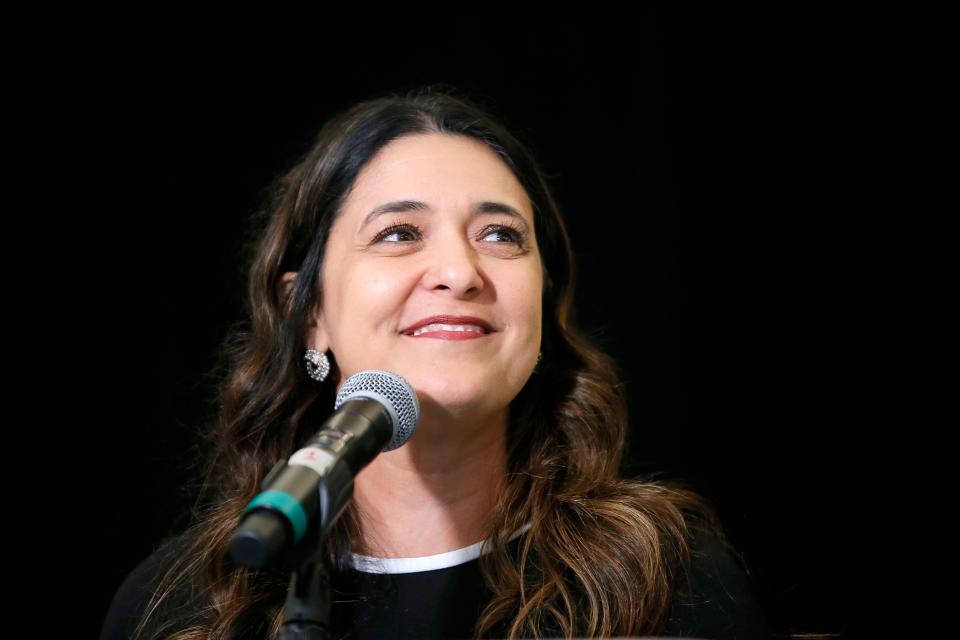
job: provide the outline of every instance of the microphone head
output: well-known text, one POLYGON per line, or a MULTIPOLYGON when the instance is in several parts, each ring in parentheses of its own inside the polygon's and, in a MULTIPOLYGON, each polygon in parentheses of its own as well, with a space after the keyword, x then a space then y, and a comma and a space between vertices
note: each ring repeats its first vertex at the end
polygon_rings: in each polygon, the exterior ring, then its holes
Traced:
POLYGON ((378 370, 365 370, 352 375, 341 385, 336 398, 334 410, 338 409, 347 400, 363 397, 379 401, 390 415, 393 428, 393 437, 382 451, 390 451, 406 443, 415 431, 419 418, 419 405, 417 397, 411 385, 402 377, 395 373, 378 370))

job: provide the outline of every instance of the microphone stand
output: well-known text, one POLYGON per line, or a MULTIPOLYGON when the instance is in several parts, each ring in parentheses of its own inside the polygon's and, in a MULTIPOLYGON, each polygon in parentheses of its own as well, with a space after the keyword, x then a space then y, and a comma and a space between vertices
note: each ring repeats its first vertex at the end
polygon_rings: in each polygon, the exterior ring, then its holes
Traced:
POLYGON ((328 640, 331 634, 330 619, 332 604, 332 595, 331 572, 323 552, 322 537, 316 533, 312 535, 308 534, 304 542, 307 548, 302 559, 292 571, 284 608, 284 619, 279 636, 280 640, 328 640))
MULTIPOLYGON (((343 513, 352 497, 353 481, 344 467, 339 467, 318 483, 318 491, 320 518, 310 523, 301 543, 282 557, 282 565, 292 570, 284 610, 284 619, 279 636, 279 640, 328 640, 331 635, 332 585, 332 569, 324 553, 323 542, 332 525, 343 513)), ((280 461, 277 466, 286 465, 285 461, 280 461)))

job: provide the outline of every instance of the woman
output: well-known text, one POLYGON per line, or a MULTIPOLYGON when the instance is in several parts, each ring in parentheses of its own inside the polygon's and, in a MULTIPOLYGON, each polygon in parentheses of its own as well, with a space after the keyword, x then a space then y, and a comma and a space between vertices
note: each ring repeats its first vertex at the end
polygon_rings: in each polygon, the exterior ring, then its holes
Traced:
POLYGON ((209 435, 208 470, 190 529, 166 542, 130 575, 113 601, 103 637, 167 638, 275 638, 282 618, 288 575, 270 570, 253 572, 230 562, 226 548, 240 515, 273 465, 303 445, 331 413, 337 388, 350 375, 369 368, 393 371, 408 380, 418 395, 422 414, 415 434, 405 446, 381 454, 357 476, 353 500, 324 544, 334 568, 334 637, 548 637, 683 634, 710 638, 763 636, 764 622, 746 577, 726 547, 713 511, 702 498, 685 489, 617 477, 627 426, 625 397, 613 361, 590 343, 572 322, 573 254, 555 199, 529 151, 489 114, 450 90, 427 90, 362 102, 326 123, 311 150, 279 180, 250 246, 248 327, 227 339, 218 420, 209 435))

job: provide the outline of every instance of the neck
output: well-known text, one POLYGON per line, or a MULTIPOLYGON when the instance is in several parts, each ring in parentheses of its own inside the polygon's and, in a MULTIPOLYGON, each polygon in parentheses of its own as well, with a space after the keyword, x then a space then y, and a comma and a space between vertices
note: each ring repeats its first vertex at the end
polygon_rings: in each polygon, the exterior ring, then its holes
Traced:
POLYGON ((507 410, 485 419, 472 422, 441 420, 428 409, 423 412, 415 434, 405 445, 393 451, 381 453, 356 477, 353 498, 361 517, 364 540, 356 542, 353 552, 384 558, 425 556, 463 548, 486 538, 499 484, 505 476, 507 410))

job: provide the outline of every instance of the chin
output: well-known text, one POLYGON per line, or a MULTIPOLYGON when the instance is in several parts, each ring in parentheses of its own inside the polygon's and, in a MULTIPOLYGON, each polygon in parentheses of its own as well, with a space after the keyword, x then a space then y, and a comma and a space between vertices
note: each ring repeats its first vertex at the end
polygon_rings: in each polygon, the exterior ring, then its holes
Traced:
POLYGON ((459 379, 461 380, 439 379, 434 378, 429 380, 410 381, 417 392, 420 403, 428 403, 438 406, 453 409, 477 409, 492 403, 491 391, 495 388, 492 384, 486 381, 459 379))

